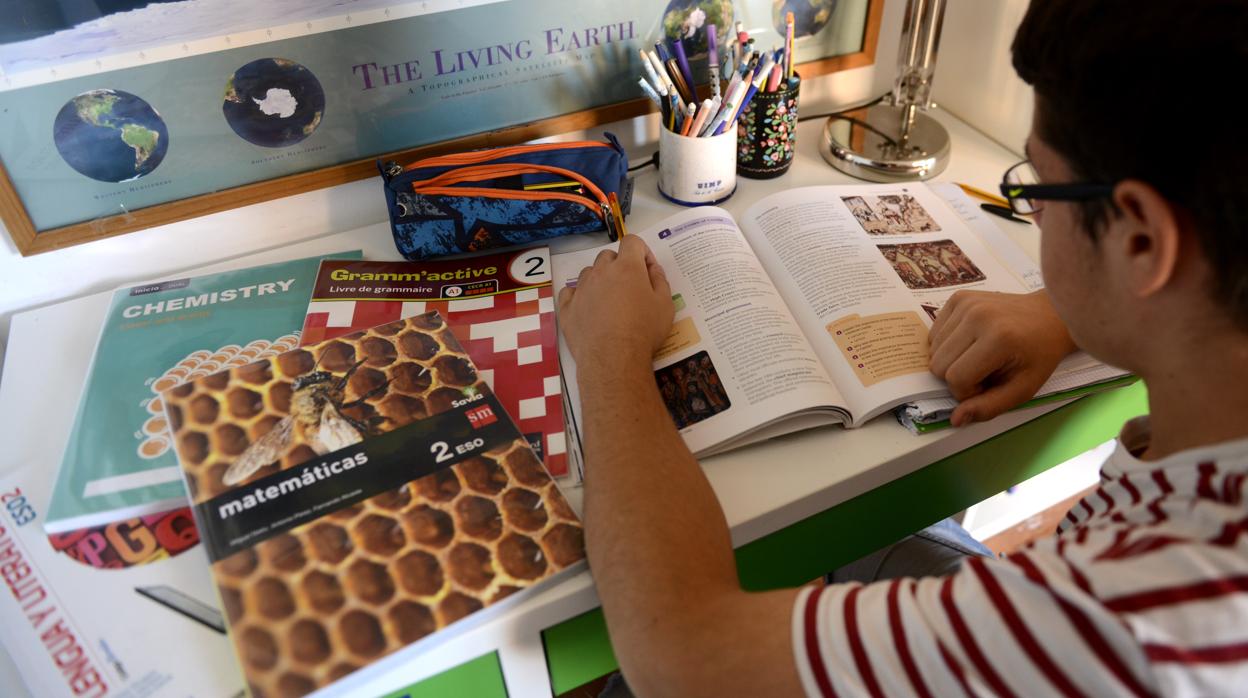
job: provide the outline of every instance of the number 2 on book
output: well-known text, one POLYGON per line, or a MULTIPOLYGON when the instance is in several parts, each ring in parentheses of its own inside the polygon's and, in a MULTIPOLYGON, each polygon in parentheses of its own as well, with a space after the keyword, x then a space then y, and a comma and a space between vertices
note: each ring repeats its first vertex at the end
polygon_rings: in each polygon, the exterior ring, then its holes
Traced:
POLYGON ((435 462, 440 463, 450 459, 453 457, 450 451, 449 446, 445 441, 439 441, 431 444, 431 452, 436 455, 435 462))
POLYGON ((530 263, 533 265, 523 274, 527 277, 544 276, 545 274, 542 268, 546 260, 541 256, 533 256, 525 259, 524 263, 530 263))

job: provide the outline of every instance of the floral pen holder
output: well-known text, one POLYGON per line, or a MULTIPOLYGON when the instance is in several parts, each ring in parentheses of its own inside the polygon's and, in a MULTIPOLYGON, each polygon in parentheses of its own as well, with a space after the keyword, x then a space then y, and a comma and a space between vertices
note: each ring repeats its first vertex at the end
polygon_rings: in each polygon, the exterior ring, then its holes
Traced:
POLYGON ((785 173, 792 164, 796 142, 797 106, 801 78, 797 78, 791 85, 773 92, 757 92, 738 121, 737 171, 740 176, 757 179, 767 179, 777 177, 785 173))

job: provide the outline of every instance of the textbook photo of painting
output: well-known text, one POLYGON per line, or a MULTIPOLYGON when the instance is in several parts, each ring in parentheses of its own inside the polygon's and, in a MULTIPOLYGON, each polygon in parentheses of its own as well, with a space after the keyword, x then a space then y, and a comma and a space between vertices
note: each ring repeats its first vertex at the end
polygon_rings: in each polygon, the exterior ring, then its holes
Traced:
POLYGON ((787 13, 792 12, 794 16, 794 39, 815 35, 827 26, 837 5, 837 0, 772 0, 772 24, 779 35, 785 36, 787 31, 785 21, 787 13))
POLYGON ((97 89, 80 94, 67 102, 59 111, 53 124, 53 140, 60 155, 74 170, 92 179, 107 182, 123 182, 140 178, 156 169, 164 158, 169 146, 169 134, 163 119, 146 101, 130 93, 108 89, 97 89))
POLYGON ((281 58, 263 58, 249 63, 239 68, 225 84, 223 111, 226 120, 237 135, 250 143, 267 148, 280 148, 292 146, 309 137, 321 123, 326 105, 325 94, 319 81, 311 71, 296 62, 281 58))
POLYGON ((984 281, 986 276, 952 240, 890 245, 879 245, 878 248, 908 288, 915 290, 932 289, 984 281))
POLYGON ((663 401, 678 429, 693 425, 728 409, 731 403, 716 369, 707 352, 703 350, 692 356, 655 371, 655 376, 663 401))
POLYGON ((688 58, 706 57, 708 50, 706 27, 712 24, 716 26, 716 37, 721 46, 725 44, 733 23, 733 10, 731 0, 670 0, 665 9, 662 19, 664 35, 669 41, 680 39, 688 58))
POLYGON ((847 196, 841 198, 864 230, 872 236, 893 235, 902 235, 941 231, 940 226, 912 195, 903 193, 872 196, 847 196))

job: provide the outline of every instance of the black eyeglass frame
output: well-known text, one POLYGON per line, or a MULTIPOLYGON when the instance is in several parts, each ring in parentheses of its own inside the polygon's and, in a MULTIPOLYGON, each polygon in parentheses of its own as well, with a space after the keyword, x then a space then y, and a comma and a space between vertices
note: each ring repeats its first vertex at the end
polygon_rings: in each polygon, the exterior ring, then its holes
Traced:
POLYGON ((1003 176, 1003 180, 1000 186, 1001 194, 1008 202, 1013 212, 1022 215, 1029 215, 1040 211, 1041 206, 1030 205, 1029 210, 1021 209, 1017 202, 1020 199, 1035 201, 1084 201, 1111 196, 1115 185, 1098 183, 1036 184, 1015 184, 1005 181, 1013 171, 1020 167, 1031 165, 1029 160, 1025 160, 1010 167, 1003 176))

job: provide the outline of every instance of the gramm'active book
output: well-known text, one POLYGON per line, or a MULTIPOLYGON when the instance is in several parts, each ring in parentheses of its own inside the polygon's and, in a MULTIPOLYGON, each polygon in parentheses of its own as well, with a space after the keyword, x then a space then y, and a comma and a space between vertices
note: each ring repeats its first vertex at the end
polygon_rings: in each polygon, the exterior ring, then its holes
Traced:
POLYGON ((464 259, 399 262, 328 260, 322 263, 308 308, 300 343, 308 344, 433 310, 439 311, 479 370, 484 379, 555 478, 569 474, 565 436, 550 258, 546 246, 464 259))
MULTIPOLYGON (((296 347, 306 305, 321 256, 245 269, 145 284, 116 290, 103 324, 44 521, 45 531, 56 534, 178 508, 186 504, 186 493, 171 448, 159 393, 184 381, 296 347)), ((334 256, 359 259, 359 251, 334 256)))

